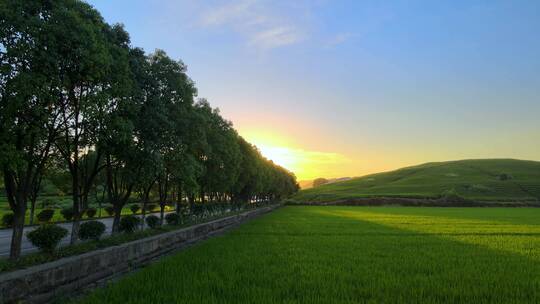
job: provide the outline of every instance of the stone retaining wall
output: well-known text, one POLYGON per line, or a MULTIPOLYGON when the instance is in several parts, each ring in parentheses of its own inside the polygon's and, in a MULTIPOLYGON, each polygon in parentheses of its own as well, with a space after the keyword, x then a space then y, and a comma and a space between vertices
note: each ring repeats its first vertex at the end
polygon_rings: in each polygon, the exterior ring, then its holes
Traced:
POLYGON ((0 303, 44 303, 56 296, 69 294, 88 287, 97 282, 145 265, 153 259, 206 237, 216 232, 236 225, 250 219, 271 211, 279 206, 272 206, 249 211, 236 215, 138 240, 127 243, 98 250, 75 256, 63 258, 59 260, 4 274, 0 274, 0 303))

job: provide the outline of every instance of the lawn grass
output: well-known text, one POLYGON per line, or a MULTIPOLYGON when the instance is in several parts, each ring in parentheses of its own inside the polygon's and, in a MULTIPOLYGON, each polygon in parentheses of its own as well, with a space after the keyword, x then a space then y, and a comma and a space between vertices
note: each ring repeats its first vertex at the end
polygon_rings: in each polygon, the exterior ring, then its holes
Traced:
POLYGON ((441 198, 450 192, 468 200, 494 202, 540 202, 540 162, 509 159, 486 159, 484 160, 468 160, 432 163, 409 167, 389 172, 374 174, 303 190, 296 194, 293 199, 302 202, 325 202, 360 198, 383 197, 420 198, 441 198))
POLYGON ((83 303, 405 303, 539 303, 540 296, 540 209, 528 208, 451 208, 288 206, 245 224, 225 235, 211 239, 125 277, 78 300, 83 303))

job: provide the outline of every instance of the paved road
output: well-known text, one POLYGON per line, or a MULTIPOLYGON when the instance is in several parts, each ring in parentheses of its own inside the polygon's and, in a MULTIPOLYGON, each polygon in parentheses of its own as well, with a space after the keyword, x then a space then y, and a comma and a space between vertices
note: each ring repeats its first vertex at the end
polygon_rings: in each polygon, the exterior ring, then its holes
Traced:
MULTIPOLYGON (((0 257, 4 257, 9 255, 12 233, 12 229, 0 229, 0 257)), ((37 248, 32 245, 25 236, 27 232, 31 231, 38 227, 36 226, 24 227, 24 234, 22 242, 21 250, 23 255, 28 253, 37 251, 37 248)), ((69 244, 72 223, 61 223, 57 225, 64 227, 68 230, 68 235, 61 241, 60 246, 64 246, 69 244)), ((110 235, 112 230, 113 218, 103 218, 101 219, 95 219, 103 222, 106 226, 106 230, 104 235, 110 235)), ((159 217, 159 211, 158 213, 153 213, 159 217)))

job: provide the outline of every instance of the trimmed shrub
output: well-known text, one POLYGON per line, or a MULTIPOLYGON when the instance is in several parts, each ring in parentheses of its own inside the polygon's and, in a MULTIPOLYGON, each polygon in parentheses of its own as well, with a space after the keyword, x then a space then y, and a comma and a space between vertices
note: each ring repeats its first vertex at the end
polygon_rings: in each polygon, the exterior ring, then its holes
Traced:
POLYGON ((66 221, 69 221, 73 219, 75 213, 72 207, 67 207, 69 208, 63 208, 60 212, 66 221))
POLYGON ((141 209, 139 205, 138 204, 134 204, 130 206, 130 209, 133 214, 137 214, 137 211, 138 213, 141 209))
POLYGON ((158 227, 159 225, 160 220, 157 216, 153 215, 150 215, 145 218, 146 223, 148 226, 149 227, 153 229, 158 227))
POLYGON ((149 212, 150 212, 154 211, 157 207, 157 205, 155 204, 148 204, 146 207, 146 211, 149 212))
POLYGON ((33 245, 41 250, 41 251, 49 253, 53 252, 63 238, 68 234, 68 230, 64 228, 57 225, 51 224, 45 224, 40 226, 26 235, 28 239, 33 245))
POLYGON ((179 215, 176 213, 170 213, 166 215, 165 216, 165 220, 168 225, 178 225, 181 223, 181 219, 179 215))
POLYGON ((133 215, 129 215, 122 217, 119 224, 119 230, 123 232, 130 233, 134 232, 137 228, 140 223, 140 219, 137 217, 133 215))
POLYGON ((55 200, 51 198, 46 198, 42 200, 42 206, 46 207, 50 207, 54 205, 55 204, 55 200))
POLYGON ((94 221, 87 221, 83 223, 80 225, 79 236, 81 240, 99 240, 99 239, 105 231, 106 227, 104 223, 98 221, 92 220, 94 221))
POLYGON ((41 211, 36 215, 36 216, 39 222, 43 223, 47 223, 48 222, 53 218, 55 211, 54 209, 45 209, 41 211))
POLYGON ((114 207, 112 206, 108 206, 104 208, 104 209, 109 216, 113 216, 115 214, 114 207))
POLYGON ((202 214, 204 210, 203 209, 202 205, 198 204, 194 204, 191 209, 191 213, 195 216, 198 216, 202 214))
POLYGON ((97 211, 96 208, 87 208, 85 212, 88 218, 92 218, 96 215, 97 211))
POLYGON ((14 223, 14 214, 12 213, 7 213, 3 215, 2 220, 2 225, 6 227, 12 227, 14 223))

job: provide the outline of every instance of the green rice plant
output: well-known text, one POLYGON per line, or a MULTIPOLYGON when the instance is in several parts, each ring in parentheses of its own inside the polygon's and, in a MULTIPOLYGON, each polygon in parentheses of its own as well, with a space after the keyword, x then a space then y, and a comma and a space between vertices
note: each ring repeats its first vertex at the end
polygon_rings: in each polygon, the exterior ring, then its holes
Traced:
POLYGON ((538 303, 540 282, 540 208, 455 208, 287 206, 245 224, 223 236, 213 238, 157 262, 77 301, 83 303, 419 303, 538 303), (134 290, 133 286, 146 286, 134 290))

